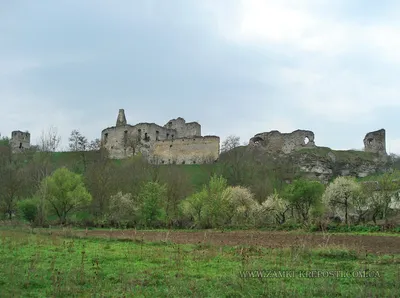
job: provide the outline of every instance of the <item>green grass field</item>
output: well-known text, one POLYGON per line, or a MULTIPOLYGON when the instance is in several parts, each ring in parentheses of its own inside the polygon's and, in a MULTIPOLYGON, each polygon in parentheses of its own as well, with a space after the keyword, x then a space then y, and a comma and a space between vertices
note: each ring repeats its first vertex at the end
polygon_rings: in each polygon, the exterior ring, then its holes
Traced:
POLYGON ((213 246, 205 242, 194 245, 179 245, 167 242, 145 243, 140 239, 121 241, 109 239, 84 239, 41 234, 35 234, 11 228, 0 230, 0 297, 7 297, 398 297, 400 282, 400 255, 384 256, 367 255, 336 247, 319 247, 311 250, 298 245, 287 249, 271 249, 245 246, 231 247, 221 247, 213 246), (342 277, 325 276, 339 270, 342 277), (252 274, 256 276, 263 273, 263 277, 248 277, 252 274), (240 276, 243 271, 247 272, 247 277, 240 276), (358 277, 344 276, 358 273, 358 277), (254 270, 264 270, 260 274, 254 270), (365 274, 365 270, 369 270, 369 276, 365 274), (266 277, 268 270, 271 276, 266 277))

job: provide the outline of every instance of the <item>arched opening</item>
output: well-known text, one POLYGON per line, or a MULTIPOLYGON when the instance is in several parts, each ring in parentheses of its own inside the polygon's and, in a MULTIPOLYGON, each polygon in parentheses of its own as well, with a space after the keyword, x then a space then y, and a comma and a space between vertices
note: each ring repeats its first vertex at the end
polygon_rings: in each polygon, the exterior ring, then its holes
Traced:
POLYGON ((309 142, 309 138, 306 136, 304 139, 304 145, 307 145, 309 142))
POLYGON ((253 143, 257 145, 259 145, 263 139, 259 137, 254 137, 253 139, 253 143))

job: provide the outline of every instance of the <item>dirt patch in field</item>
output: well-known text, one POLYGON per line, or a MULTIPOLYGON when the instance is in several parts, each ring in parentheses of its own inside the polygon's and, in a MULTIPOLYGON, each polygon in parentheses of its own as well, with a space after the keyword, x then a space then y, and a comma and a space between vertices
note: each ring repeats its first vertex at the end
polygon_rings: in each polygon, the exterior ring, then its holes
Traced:
POLYGON ((380 254, 400 254, 400 237, 392 236, 352 235, 325 235, 317 233, 313 234, 298 234, 283 232, 255 231, 232 231, 228 232, 208 231, 198 231, 194 232, 176 231, 165 232, 155 231, 116 230, 112 231, 96 230, 90 230, 86 231, 74 231, 73 233, 80 236, 95 237, 101 237, 151 241, 170 241, 174 243, 185 244, 204 244, 236 246, 239 245, 253 245, 271 248, 289 248, 295 246, 301 246, 315 248, 331 246, 352 249, 361 252, 380 254))

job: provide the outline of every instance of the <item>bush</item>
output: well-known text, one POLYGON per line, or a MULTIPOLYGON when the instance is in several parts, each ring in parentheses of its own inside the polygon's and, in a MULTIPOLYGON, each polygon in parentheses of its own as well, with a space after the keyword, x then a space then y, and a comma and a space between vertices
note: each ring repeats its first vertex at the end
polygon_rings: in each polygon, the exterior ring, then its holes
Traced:
POLYGON ((208 184, 203 186, 203 189, 183 201, 180 206, 184 215, 193 220, 195 225, 199 228, 213 228, 224 227, 229 221, 229 215, 230 207, 228 198, 232 191, 227 190, 227 180, 221 176, 212 176, 208 184))
MULTIPOLYGON (((110 197, 109 212, 106 217, 108 218, 108 223, 115 226, 120 227, 125 227, 134 222, 137 210, 138 210, 137 205, 134 201, 130 193, 122 194, 124 193, 120 192, 110 197)), ((106 222, 99 222, 102 226, 106 225, 106 222)))
POLYGON ((246 188, 238 186, 234 187, 228 187, 225 191, 223 198, 227 199, 227 212, 220 215, 227 217, 227 223, 232 226, 239 227, 247 226, 249 225, 254 226, 257 220, 257 213, 259 210, 259 206, 258 202, 254 199, 254 195, 246 188))
POLYGON ((166 200, 166 196, 167 190, 165 185, 154 182, 148 182, 141 187, 138 197, 139 207, 138 214, 139 222, 142 226, 147 227, 160 227, 165 223, 166 219, 166 215, 164 203, 166 200))
POLYGON ((38 213, 38 203, 36 199, 24 199, 26 200, 22 200, 17 203, 18 212, 22 218, 23 219, 28 221, 32 223, 33 222, 35 221, 38 213))

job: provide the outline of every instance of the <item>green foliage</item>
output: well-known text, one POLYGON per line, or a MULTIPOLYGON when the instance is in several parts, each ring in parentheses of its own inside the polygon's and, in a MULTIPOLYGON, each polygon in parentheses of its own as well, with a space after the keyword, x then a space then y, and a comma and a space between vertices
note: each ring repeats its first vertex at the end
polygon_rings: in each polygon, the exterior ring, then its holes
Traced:
POLYGON ((7 137, 3 137, 5 136, 1 137, 0 138, 0 146, 8 146, 10 143, 10 139, 7 137))
POLYGON ((182 202, 182 210, 185 215, 192 218, 197 227, 211 228, 214 227, 223 227, 226 223, 226 212, 229 208, 228 199, 227 201, 228 192, 226 192, 227 186, 227 180, 221 176, 213 175, 207 185, 204 185, 203 189, 199 192, 194 194, 182 202))
POLYGON ((63 167, 56 170, 52 175, 45 178, 41 184, 41 193, 50 204, 50 205, 54 210, 62 223, 65 223, 68 214, 73 210, 86 205, 93 199, 90 194, 86 189, 81 175, 72 172, 66 168, 63 167))
POLYGON ((166 197, 166 186, 155 182, 146 182, 141 188, 138 197, 139 211, 138 209, 139 223, 143 226, 148 227, 157 226, 164 222, 166 218, 164 202, 166 197))
POLYGON ((317 181, 313 181, 302 179, 300 179, 295 181, 291 184, 286 187, 283 194, 284 198, 287 199, 296 210, 299 215, 302 219, 303 223, 305 223, 309 220, 310 212, 313 207, 317 208, 321 205, 322 201, 321 199, 324 192, 324 185, 317 181))
MULTIPOLYGON (((162 243, 158 242, 151 243, 138 240, 121 241, 106 239, 89 239, 61 237, 1 230, 0 235, 0 286, 2 297, 207 297, 395 297, 400 285, 398 273, 400 258, 398 254, 381 256, 333 246, 312 248, 295 242, 289 248, 274 249, 244 245, 238 247, 207 245, 203 242, 199 245, 162 243), (363 278, 351 276, 344 278, 327 277, 311 278, 299 276, 299 272, 310 272, 315 271, 358 272, 366 270, 372 273, 378 271, 380 275, 363 278), (281 278, 264 275, 267 271, 279 273, 295 273, 281 278)), ((307 237, 302 238, 299 234, 299 241, 306 241, 307 237)))
POLYGON ((17 204, 18 211, 22 218, 30 222, 34 222, 35 221, 38 214, 38 200, 37 198, 33 198, 31 199, 27 199, 19 201, 17 204))

